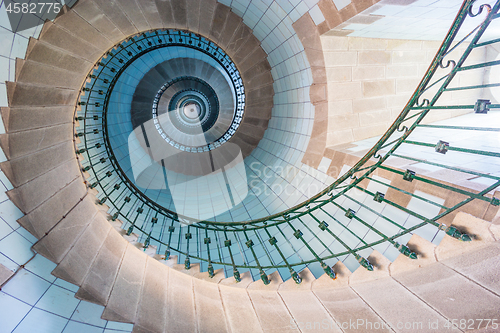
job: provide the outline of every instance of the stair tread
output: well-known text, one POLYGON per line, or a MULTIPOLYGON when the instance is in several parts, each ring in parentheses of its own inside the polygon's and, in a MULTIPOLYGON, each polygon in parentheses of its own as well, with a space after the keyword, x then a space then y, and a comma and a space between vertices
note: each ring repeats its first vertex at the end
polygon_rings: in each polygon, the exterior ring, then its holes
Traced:
POLYGON ((105 240, 110 230, 110 226, 100 214, 96 214, 93 220, 80 237, 54 270, 52 274, 59 278, 76 285, 81 285, 105 240))
POLYGON ((92 221, 97 213, 94 203, 86 198, 85 198, 74 207, 61 221, 57 222, 52 229, 33 246, 36 251, 52 261, 59 264, 66 254, 92 221))
POLYGON ((96 258, 76 295, 77 298, 101 305, 106 305, 125 251, 127 244, 119 234, 112 229, 111 229, 106 238, 96 258))
POLYGON ((118 273, 111 292, 109 300, 102 317, 107 320, 123 322, 134 323, 136 319, 136 315, 139 302, 141 295, 141 290, 144 278, 144 273, 146 268, 147 256, 142 253, 129 244, 126 250, 118 273))

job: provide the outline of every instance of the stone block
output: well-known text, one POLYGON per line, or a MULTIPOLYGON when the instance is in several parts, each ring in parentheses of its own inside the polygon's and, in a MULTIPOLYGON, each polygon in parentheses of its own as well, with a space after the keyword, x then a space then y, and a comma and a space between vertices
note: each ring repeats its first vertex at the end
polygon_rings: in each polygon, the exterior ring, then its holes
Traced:
POLYGON ((334 67, 326 68, 326 73, 328 82, 340 82, 351 81, 352 77, 352 68, 347 66, 345 66, 340 67, 334 67))
POLYGON ((346 37, 330 36, 323 36, 321 37, 322 47, 325 52, 345 51, 348 51, 349 47, 350 39, 346 37))
POLYGON ((324 52, 324 58, 326 68, 332 67, 341 66, 356 66, 358 58, 358 53, 354 51, 334 52, 329 52, 324 52))
POLYGON ((344 100, 352 100, 356 99, 360 97, 362 93, 361 82, 344 82, 340 83, 328 83, 328 94, 329 100, 335 100, 333 101, 344 100))
POLYGON ((383 66, 357 66, 359 67, 354 67, 352 70, 352 76, 353 80, 371 80, 384 79, 385 77, 385 67, 383 66))
POLYGON ((196 309, 200 309, 200 311, 196 311, 197 319, 197 326, 200 332, 229 332, 225 317, 225 312, 222 303, 218 285, 216 284, 210 283, 197 279, 193 279, 193 286, 195 298, 195 305, 196 309), (208 311, 201 309, 211 309, 208 311))
POLYGON ((409 240, 407 245, 411 250, 417 254, 418 259, 411 259, 401 254, 397 257, 395 261, 391 264, 390 269, 391 275, 395 276, 403 272, 407 272, 417 270, 422 267, 436 262, 435 251, 436 246, 430 242, 419 236, 415 234, 409 240))
POLYGON ((380 123, 389 123, 389 122, 394 119, 391 119, 391 115, 389 110, 382 110, 378 111, 364 112, 361 114, 359 114, 359 122, 361 127, 368 126, 380 123))
MULTIPOLYGON (((372 112, 374 111, 381 110, 385 110, 387 107, 386 97, 374 97, 376 98, 362 99, 356 99, 352 101, 352 108, 353 112, 358 113, 372 112)), ((389 110, 386 111, 389 112, 389 110)))
POLYGON ((391 52, 385 51, 360 51, 358 54, 358 61, 360 65, 385 65, 390 63, 391 61, 391 52))
POLYGON ((368 98, 382 96, 391 95, 395 94, 395 80, 378 80, 376 81, 362 81, 363 91, 363 96, 368 98))
POLYGON ((344 114, 346 115, 331 116, 328 120, 328 127, 329 131, 343 130, 355 128, 359 127, 359 118, 358 114, 344 114))

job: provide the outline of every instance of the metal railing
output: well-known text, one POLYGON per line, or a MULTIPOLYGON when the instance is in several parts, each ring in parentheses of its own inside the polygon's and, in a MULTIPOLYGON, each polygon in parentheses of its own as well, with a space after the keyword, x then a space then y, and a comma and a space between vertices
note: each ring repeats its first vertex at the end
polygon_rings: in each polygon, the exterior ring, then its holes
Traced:
POLYGON ((128 234, 138 233, 145 247, 156 245, 158 253, 165 253, 166 259, 173 253, 188 269, 193 262, 199 262, 202 270, 213 276, 215 269, 223 268, 239 281, 241 272, 249 270, 253 276, 269 283, 268 274, 277 269, 284 279, 293 278, 298 284, 301 280, 297 272, 308 266, 316 276, 326 272, 330 277, 336 278, 331 266, 339 260, 353 259, 368 270, 373 270, 372 264, 364 257, 381 244, 389 244, 399 252, 415 260, 419 256, 403 241, 422 228, 429 228, 463 241, 471 241, 471 237, 454 227, 442 223, 442 219, 476 199, 498 207, 500 200, 490 195, 500 184, 500 176, 461 166, 456 156, 477 156, 491 159, 490 163, 500 164, 500 151, 493 148, 489 150, 455 146, 445 141, 449 133, 476 132, 486 133, 500 132, 499 126, 480 127, 425 124, 426 117, 441 110, 480 113, 499 109, 500 105, 480 98, 486 90, 500 86, 500 81, 473 85, 456 83, 458 75, 500 66, 500 60, 468 64, 470 53, 499 44, 500 39, 484 39, 484 34, 490 24, 498 19, 500 3, 478 6, 474 0, 465 0, 450 30, 425 75, 406 106, 385 134, 352 168, 324 190, 303 203, 278 214, 255 220, 242 222, 223 222, 203 221, 183 227, 191 219, 159 206, 144 194, 128 179, 113 155, 106 133, 106 112, 113 84, 123 69, 148 50, 175 45, 175 38, 183 38, 196 43, 203 41, 211 53, 217 52, 218 46, 196 35, 169 30, 148 32, 131 38, 112 49, 96 65, 82 91, 76 117, 80 123, 76 135, 83 140, 77 147, 77 153, 85 155, 81 168, 88 173, 88 185, 99 190, 99 203, 109 205, 111 220, 121 220, 128 234), (421 175, 410 169, 399 169, 391 164, 392 157, 446 171, 470 175, 483 184, 480 190, 473 189, 421 175), (450 205, 415 192, 417 184, 456 197, 450 205), (405 207, 397 196, 412 200, 418 200, 439 209, 438 213, 431 215, 405 207), (437 142, 426 142, 412 138, 411 134, 420 130, 430 130, 444 137, 437 142), (484 16, 479 25, 464 34, 461 29, 466 21, 484 16), (409 147, 430 150, 422 154, 413 154, 409 147), (469 92, 454 99, 447 96, 461 91, 469 92), (456 154, 452 162, 445 160, 451 153, 456 154), (392 211, 399 214, 385 214, 386 207, 392 211), (377 190, 371 190, 367 184, 376 185, 377 190), (384 176, 387 181, 377 177, 377 172, 384 176), (460 103, 468 98, 473 102, 460 103), (433 154, 439 158, 428 158, 433 154), (397 216, 407 216, 406 220, 397 216))

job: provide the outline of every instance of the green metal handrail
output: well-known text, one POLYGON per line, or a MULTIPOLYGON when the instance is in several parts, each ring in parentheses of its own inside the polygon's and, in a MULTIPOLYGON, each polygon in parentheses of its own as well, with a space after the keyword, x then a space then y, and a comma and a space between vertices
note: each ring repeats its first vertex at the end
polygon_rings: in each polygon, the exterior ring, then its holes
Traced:
POLYGON ((438 130, 500 132, 500 128, 435 125, 421 123, 430 112, 442 110, 499 110, 500 105, 478 100, 475 104, 457 105, 436 105, 442 95, 459 89, 476 90, 499 86, 495 83, 449 88, 458 73, 500 65, 500 61, 492 61, 474 65, 464 65, 472 50, 498 43, 500 39, 482 42, 481 38, 492 20, 497 19, 500 1, 492 5, 475 6, 476 0, 466 0, 424 77, 402 112, 383 136, 352 168, 324 190, 302 203, 283 212, 259 219, 241 222, 225 222, 203 221, 190 225, 183 232, 181 223, 194 221, 162 207, 146 196, 129 180, 114 158, 107 135, 106 112, 113 85, 124 69, 141 55, 151 50, 176 44, 175 37, 208 43, 211 52, 220 48, 198 35, 170 30, 145 32, 128 39, 110 50, 97 64, 89 75, 90 81, 83 86, 76 118, 81 123, 76 135, 84 139, 76 148, 78 154, 85 154, 86 158, 82 163, 82 169, 89 174, 87 178, 91 188, 99 189, 99 203, 110 205, 111 220, 121 220, 128 234, 134 232, 140 234, 145 246, 156 245, 159 252, 164 250, 166 260, 173 253, 178 254, 187 268, 196 260, 213 276, 216 268, 224 268, 239 281, 241 272, 251 270, 253 277, 260 277, 266 284, 270 282, 266 275, 277 268, 284 279, 291 277, 300 284, 299 270, 308 265, 317 274, 320 270, 335 279, 331 264, 351 254, 361 266, 373 271, 373 265, 359 253, 383 243, 388 243, 409 258, 416 259, 418 254, 401 242, 401 238, 429 225, 459 240, 470 241, 470 237, 451 226, 445 225, 438 220, 476 199, 498 206, 500 200, 487 194, 500 185, 500 177, 482 172, 428 160, 398 152, 401 146, 413 145, 434 148, 436 154, 445 154, 449 151, 499 158, 498 152, 450 146, 447 142, 430 143, 409 140, 409 136, 419 128, 438 130), (387 164, 388 157, 396 157, 491 180, 491 184, 478 192, 419 175, 410 170, 400 170, 387 164), (396 186, 382 182, 374 177, 374 172, 381 170, 410 182, 419 182, 463 196, 463 200, 449 207, 396 186), (406 196, 428 203, 440 209, 440 213, 430 218, 388 199, 383 192, 371 192, 363 185, 362 181, 370 181, 406 196), (390 218, 355 197, 353 193, 362 193, 372 198, 376 205, 388 205, 420 222, 411 226, 390 218), (473 30, 457 41, 457 36, 464 21, 483 14, 485 19, 473 30), (362 211, 369 212, 395 230, 389 234, 380 230, 362 216, 362 211), (351 222, 377 235, 377 240, 369 241, 352 230, 351 222), (447 60, 460 46, 466 47, 458 60, 447 60), (448 70, 444 76, 437 72, 448 70), (438 90, 431 95, 431 89, 438 90))

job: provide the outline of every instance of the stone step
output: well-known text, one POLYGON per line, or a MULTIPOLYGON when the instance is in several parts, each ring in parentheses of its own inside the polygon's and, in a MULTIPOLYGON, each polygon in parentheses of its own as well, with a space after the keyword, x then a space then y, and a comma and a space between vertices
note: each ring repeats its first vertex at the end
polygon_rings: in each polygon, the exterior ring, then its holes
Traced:
POLYGON ((225 51, 235 62, 234 55, 239 51, 242 46, 246 44, 253 34, 251 29, 243 23, 238 26, 226 47, 225 46, 225 51))
POLYGON ((262 328, 263 332, 293 332, 298 330, 292 330, 292 326, 295 322, 281 297, 277 292, 279 287, 283 282, 277 271, 276 271, 269 276, 270 284, 266 286, 260 279, 252 283, 248 286, 247 291, 252 303, 262 328))
POLYGON ((253 282, 248 271, 247 273, 242 274, 242 281, 238 283, 234 283, 234 277, 221 280, 219 284, 219 290, 224 307, 225 313, 225 319, 231 332, 235 333, 254 332, 263 332, 258 318, 246 289, 249 284, 253 282))
POLYGON ((138 1, 134 0, 121 0, 117 3, 128 18, 133 26, 140 32, 142 31, 146 31, 151 29, 141 9, 138 4, 138 1))
POLYGON ((229 11, 226 17, 227 17, 223 29, 222 29, 217 41, 217 44, 221 46, 221 48, 225 50, 232 39, 235 33, 240 26, 240 25, 244 25, 242 18, 233 12, 229 11))
POLYGON ((75 155, 73 141, 67 141, 51 147, 1 163, 0 167, 4 172, 14 187, 18 187, 38 177, 47 172, 47 170, 51 170, 61 165, 70 160, 74 160, 75 155), (38 161, 35 165, 32 161, 38 161))
POLYGON ((9 160, 32 154, 40 150, 46 149, 64 142, 73 140, 73 124, 70 123, 53 126, 49 126, 42 128, 8 134, 0 134, 0 144, 6 156, 9 160), (32 144, 36 141, 37 145, 32 144))
POLYGON ((200 34, 206 37, 210 36, 211 29, 216 8, 218 4, 216 0, 203 0, 201 3, 199 15, 199 26, 198 30, 200 34))
POLYGON ((101 34, 98 30, 80 16, 74 11, 70 10, 64 15, 59 16, 54 22, 57 26, 62 28, 68 32, 82 40, 87 41, 92 44, 95 48, 99 49, 102 53, 112 47, 115 43, 101 34))
POLYGON ((23 185, 7 192, 10 199, 26 214, 30 212, 44 202, 53 196, 66 186, 76 179, 81 179, 82 183, 81 171, 76 160, 72 159, 50 171, 23 185))
POLYGON ((119 4, 119 2, 115 0, 105 1, 92 0, 99 8, 100 12, 106 16, 121 32, 123 35, 128 36, 135 34, 140 31, 133 25, 128 17, 119 4))
POLYGON ((160 264, 154 259, 147 257, 147 262, 145 270, 145 274, 140 295, 140 299, 137 314, 137 319, 135 323, 133 332, 160 332, 165 331, 165 325, 169 318, 165 316, 165 308, 174 307, 177 305, 168 302, 167 287, 170 271, 168 268, 160 264))
POLYGON ((87 60, 77 55, 72 54, 65 50, 56 47, 48 43, 32 38, 30 38, 25 59, 28 60, 56 67, 60 69, 87 75, 94 63, 87 60))
POLYGON ((60 221, 54 221, 54 225, 33 247, 37 252, 55 263, 60 263, 61 261, 95 217, 97 211, 94 204, 87 198, 85 198, 80 202, 60 221))
MULTIPOLYGON (((377 314, 381 319, 372 323, 373 327, 386 327, 390 324, 392 329, 397 332, 403 332, 402 328, 397 327, 398 323, 410 323, 411 327, 403 331, 406 332, 422 332, 426 327, 423 325, 428 325, 428 322, 437 322, 440 327, 444 327, 446 320, 436 311, 395 280, 391 278, 383 278, 376 280, 363 283, 359 283, 351 286, 351 290, 377 314), (394 301, 395 295, 397 295, 398 302, 394 301)), ((369 331, 369 327, 364 326, 365 331, 369 331)), ((356 317, 358 315, 351 315, 351 318, 356 317)))
POLYGON ((60 190, 53 196, 49 198, 35 209, 28 213, 18 220, 19 224, 22 226, 38 239, 40 239, 53 227, 53 223, 58 222, 66 216, 66 214, 82 200, 86 194, 86 187, 81 180, 78 178, 60 190))
POLYGON ((430 264, 435 263, 437 260, 435 256, 435 252, 436 246, 430 242, 419 236, 415 234, 409 239, 407 245, 410 249, 417 254, 418 258, 417 260, 411 259, 402 254, 399 255, 393 263, 389 267, 391 275, 393 275, 404 272, 408 271, 412 271, 418 269, 423 266, 430 264))
POLYGON ((188 10, 187 21, 187 29, 190 31, 197 33, 199 32, 200 16, 200 10, 201 4, 205 2, 204 1, 198 0, 186 0, 186 5, 189 11, 188 10))
POLYGON ((217 3, 213 17, 209 35, 210 39, 217 42, 220 38, 221 33, 224 29, 225 24, 228 17, 229 12, 231 11, 230 7, 220 3, 217 3))
POLYGON ((92 0, 85 1, 78 1, 74 7, 72 7, 72 11, 73 11, 95 28, 100 33, 114 44, 124 39, 126 36, 101 10, 96 3, 92 0))
POLYGON ((349 279, 349 283, 352 285, 369 281, 376 279, 380 279, 389 276, 389 266, 392 263, 385 256, 378 251, 374 250, 366 259, 371 263, 373 267, 373 271, 370 271, 360 265, 350 276, 349 279))
POLYGON ((72 124, 74 119, 73 112, 74 114, 74 106, 55 106, 53 107, 25 107, 1 108, 2 118, 6 132, 10 134, 17 132, 44 128, 57 125, 68 124, 72 124))
POLYGON ((175 28, 175 24, 173 14, 172 8, 170 0, 155 0, 155 2, 158 12, 163 24, 162 24, 164 28, 175 28))
MULTIPOLYGON (((101 49, 93 44, 72 34, 58 25, 49 21, 44 24, 38 40, 45 42, 70 53, 73 55, 81 57, 94 64, 98 58, 104 53, 105 49, 101 49)), ((66 16, 64 15, 60 17, 66 16)))
POLYGON ((74 245, 58 265, 52 272, 53 275, 66 281, 76 285, 81 285, 89 272, 90 268, 95 260, 99 251, 111 229, 110 225, 105 220, 101 214, 97 213, 90 224, 85 230, 80 238, 76 241, 74 245))
POLYGON ((146 20, 151 29, 159 29, 164 28, 163 22, 160 16, 158 9, 154 0, 142 0, 137 2, 146 20))
POLYGON ((116 232, 111 229, 88 273, 75 296, 79 299, 102 305, 106 305, 110 294, 127 246, 127 242, 116 232))
POLYGON ((221 297, 218 285, 194 278, 193 281, 193 286, 195 298, 195 307, 200 311, 196 311, 197 319, 197 327, 199 332, 226 332, 230 331, 227 325, 226 321, 224 308, 221 299, 221 297))
POLYGON ((168 318, 165 323, 164 332, 198 332, 196 323, 197 319, 194 300, 195 296, 193 293, 193 278, 189 276, 172 269, 168 269, 168 281, 166 290, 167 296, 167 300, 165 309, 164 318, 168 318))
POLYGON ((170 0, 171 4, 173 17, 175 24, 175 28, 183 30, 187 30, 187 17, 190 13, 187 4, 186 0, 170 0))
POLYGON ((473 216, 462 212, 459 212, 454 219, 451 225, 455 227, 460 231, 467 234, 472 238, 472 242, 464 242, 447 235, 443 238, 436 250, 436 258, 440 261, 449 258, 458 256, 474 249, 483 247, 487 244, 500 239, 500 226, 496 225, 473 216))
POLYGON ((75 72, 62 69, 30 60, 22 60, 18 58, 16 61, 16 82, 45 86, 50 86, 78 90, 82 85, 82 75, 75 75, 75 72), (18 71, 18 64, 22 64, 22 69, 18 71))
POLYGON ((7 92, 9 104, 10 107, 23 107, 32 106, 36 107, 68 105, 74 105, 78 94, 78 90, 64 89, 55 87, 39 86, 22 83, 7 82, 7 92))
POLYGON ((146 269, 147 256, 139 251, 137 251, 133 245, 129 244, 126 250, 115 282, 112 289, 109 300, 102 316, 104 320, 132 323, 136 322, 136 315, 141 294, 142 286, 144 282, 144 273, 146 269))
MULTIPOLYGON (((295 327, 302 330, 306 330, 311 327, 316 328, 314 323, 332 323, 334 320, 316 296, 311 290, 312 284, 315 280, 314 276, 307 267, 299 274, 303 281, 299 285, 292 279, 290 279, 280 285, 278 292, 294 320, 294 322, 289 322, 289 329, 295 327)), ((334 332, 342 332, 333 325, 329 331, 334 332)))
MULTIPOLYGON (((494 318, 498 313, 498 309, 500 306, 500 298, 495 294, 472 281, 451 269, 440 263, 435 263, 414 271, 406 272, 393 277, 400 283, 409 290, 421 300, 447 319, 451 321, 458 318, 494 318)), ((475 329, 484 328, 486 324, 475 323, 475 329)))

